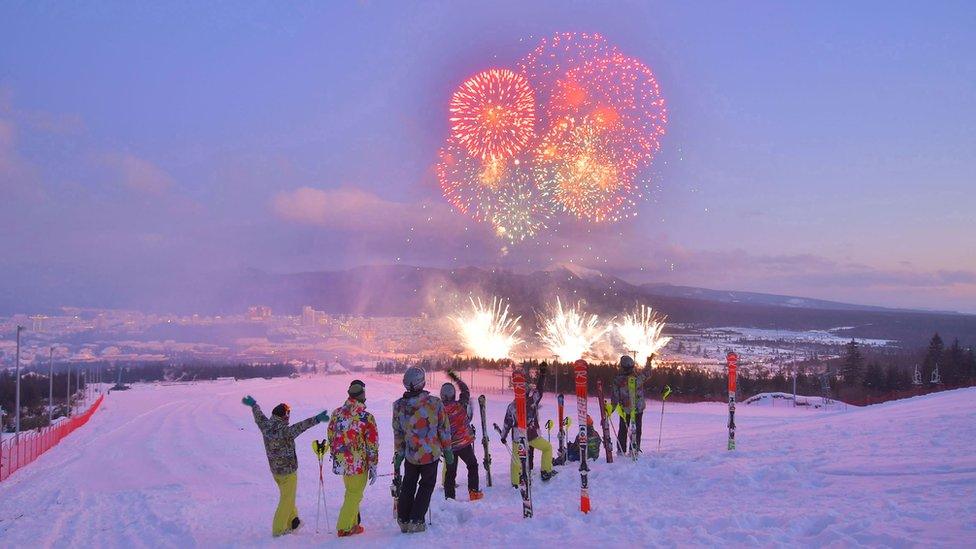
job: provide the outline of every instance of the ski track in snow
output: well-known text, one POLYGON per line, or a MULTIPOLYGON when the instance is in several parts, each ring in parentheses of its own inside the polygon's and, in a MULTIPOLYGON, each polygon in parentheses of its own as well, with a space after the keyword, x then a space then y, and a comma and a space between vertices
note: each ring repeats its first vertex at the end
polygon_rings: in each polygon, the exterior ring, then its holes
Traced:
MULTIPOLYGON (((432 497, 433 523, 427 534, 401 535, 394 521, 388 476, 368 488, 361 508, 366 534, 341 541, 333 535, 343 484, 325 462, 328 524, 322 515, 321 535, 315 533, 317 463, 310 449, 312 438, 325 436, 325 425, 315 427, 297 440, 300 467, 297 505, 305 524, 299 533, 272 541, 269 528, 277 497, 259 434, 240 398, 251 393, 268 413, 279 400, 291 403, 293 422, 340 404, 352 375, 337 377, 202 383, 169 386, 135 385, 131 391, 111 393, 89 424, 0 485, 0 546, 191 547, 349 545, 368 547, 408 547, 461 542, 490 547, 535 545, 680 546, 975 546, 976 542, 976 389, 958 390, 864 408, 813 410, 779 406, 737 406, 737 451, 725 451, 727 408, 724 404, 667 404, 662 452, 656 452, 660 407, 650 402, 644 418, 643 455, 637 463, 619 457, 614 464, 591 463, 590 489, 593 511, 584 517, 579 511, 579 477, 575 463, 566 464, 554 480, 543 485, 536 470, 533 485, 535 518, 522 520, 518 492, 509 486, 506 449, 492 436, 494 487, 486 489, 485 500, 466 502, 464 465, 458 473, 460 501, 444 501, 440 484, 432 497)), ((397 378, 367 377, 367 407, 376 415, 381 437, 380 475, 391 471, 391 405, 402 392, 397 378)), ((489 422, 501 422, 508 396, 488 395, 489 422)), ((541 420, 556 417, 554 394, 544 396, 541 420)), ((575 395, 566 395, 566 405, 575 429, 575 395)), ((590 415, 599 418, 595 397, 589 400, 590 415)), ((481 460, 480 418, 476 452, 481 460)))

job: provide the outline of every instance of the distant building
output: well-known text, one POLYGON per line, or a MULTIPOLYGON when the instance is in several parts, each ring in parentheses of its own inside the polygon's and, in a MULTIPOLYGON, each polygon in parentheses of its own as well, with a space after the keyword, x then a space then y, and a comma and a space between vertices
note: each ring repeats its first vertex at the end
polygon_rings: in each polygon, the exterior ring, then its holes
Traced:
POLYGON ((272 315, 272 311, 270 307, 262 305, 255 305, 248 308, 247 316, 249 320, 256 321, 260 321, 270 319, 272 315))

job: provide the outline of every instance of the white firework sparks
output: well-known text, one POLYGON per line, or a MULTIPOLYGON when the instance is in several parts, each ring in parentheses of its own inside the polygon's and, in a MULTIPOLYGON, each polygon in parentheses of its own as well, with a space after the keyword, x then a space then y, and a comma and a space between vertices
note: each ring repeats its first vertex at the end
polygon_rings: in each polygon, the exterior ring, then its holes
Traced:
POLYGON ((620 322, 614 322, 614 329, 624 348, 624 353, 635 353, 634 359, 637 364, 644 364, 649 356, 656 353, 671 341, 671 337, 662 337, 661 333, 665 325, 664 318, 655 314, 650 307, 640 305, 631 313, 625 314, 620 322))
POLYGON ((552 354, 557 356, 559 361, 568 362, 583 358, 590 351, 592 347, 607 331, 607 327, 601 325, 597 315, 590 315, 582 312, 579 302, 575 307, 563 308, 561 302, 558 297, 548 316, 539 317, 541 329, 538 333, 539 338, 552 354))
POLYGON ((479 299, 469 298, 471 306, 470 310, 460 312, 451 318, 467 351, 475 356, 491 360, 508 359, 513 348, 524 341, 516 336, 521 328, 518 324, 520 317, 509 318, 509 311, 504 299, 493 297, 490 305, 479 299))

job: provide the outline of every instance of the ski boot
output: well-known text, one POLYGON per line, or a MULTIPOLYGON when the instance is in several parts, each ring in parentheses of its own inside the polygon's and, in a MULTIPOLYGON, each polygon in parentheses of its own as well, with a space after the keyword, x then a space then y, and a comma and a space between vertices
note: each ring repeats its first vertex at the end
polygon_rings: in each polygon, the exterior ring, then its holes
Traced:
POLYGON ((469 490, 469 499, 470 501, 474 501, 481 500, 484 496, 484 492, 479 490, 469 490))
POLYGON ((558 471, 554 469, 553 470, 548 472, 546 471, 542 471, 541 474, 541 478, 543 482, 547 482, 557 475, 558 471))
POLYGON ((400 529, 401 533, 409 533, 411 532, 410 528, 412 524, 408 521, 402 521, 398 519, 397 518, 397 523, 400 529))
POLYGON ((337 534, 339 538, 340 537, 346 537, 361 534, 366 530, 362 526, 357 524, 348 530, 339 530, 337 534))
POLYGON ((421 533, 426 531, 426 523, 422 520, 418 522, 411 522, 408 527, 408 533, 421 533))
POLYGON ((297 517, 294 517, 291 523, 291 528, 289 532, 290 533, 297 531, 301 526, 302 524, 301 520, 297 517))

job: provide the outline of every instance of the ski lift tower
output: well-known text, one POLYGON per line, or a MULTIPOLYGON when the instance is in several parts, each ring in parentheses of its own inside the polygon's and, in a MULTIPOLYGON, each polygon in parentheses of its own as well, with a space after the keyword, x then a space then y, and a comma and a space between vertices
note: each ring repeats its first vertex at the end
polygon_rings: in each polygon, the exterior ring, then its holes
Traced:
POLYGON ((922 386, 922 377, 917 364, 915 366, 913 377, 913 386, 922 386))
POLYGON ((936 385, 941 384, 941 377, 939 372, 939 368, 938 364, 936 364, 931 376, 930 380, 931 384, 936 385))

